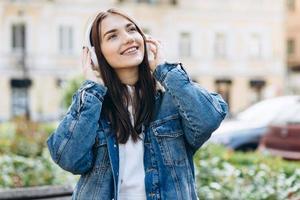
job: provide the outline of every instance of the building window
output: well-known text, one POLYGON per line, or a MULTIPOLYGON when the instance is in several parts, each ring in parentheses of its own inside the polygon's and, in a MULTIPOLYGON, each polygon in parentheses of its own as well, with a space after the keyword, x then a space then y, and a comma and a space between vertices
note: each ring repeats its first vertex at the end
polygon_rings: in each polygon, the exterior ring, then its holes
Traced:
POLYGON ((64 88, 64 87, 66 84, 66 80, 65 80, 61 78, 57 78, 56 81, 56 87, 59 88, 64 88))
POLYGON ((184 32, 180 34, 179 48, 179 52, 180 56, 185 57, 190 57, 191 55, 191 37, 190 33, 184 32))
POLYGON ((143 3, 154 4, 158 3, 157 0, 137 0, 138 3, 143 3))
POLYGON ((28 90, 31 84, 31 80, 27 79, 14 79, 12 80, 11 81, 11 109, 12 117, 22 116, 27 118, 28 119, 30 118, 29 99, 28 90))
POLYGON ((127 2, 145 3, 152 4, 166 4, 176 6, 178 4, 178 0, 118 0, 118 3, 127 2))
POLYGON ((226 35, 223 33, 217 33, 215 34, 214 47, 214 53, 216 58, 225 58, 226 56, 226 35))
POLYGON ((295 11, 296 5, 296 1, 294 0, 287 0, 287 9, 290 11, 295 11))
POLYGON ((171 5, 177 5, 178 1, 176 0, 170 0, 171 5))
POLYGON ((25 24, 13 24, 12 27, 12 46, 13 51, 24 51, 26 47, 26 28, 25 24))
POLYGON ((60 26, 59 29, 59 50, 61 53, 68 54, 72 53, 73 49, 73 27, 69 26, 60 26))
POLYGON ((263 80, 259 79, 249 80, 249 85, 252 91, 251 96, 251 100, 250 98, 251 103, 255 103, 261 100, 262 100, 262 92, 266 84, 267 83, 263 80))
POLYGON ((219 79, 215 80, 215 82, 216 92, 220 94, 227 103, 228 105, 229 108, 230 106, 230 100, 231 95, 230 91, 231 93, 232 80, 228 79, 219 79))
POLYGON ((261 38, 259 34, 252 34, 250 38, 249 47, 249 54, 251 58, 261 58, 262 56, 262 42, 261 38))
POLYGON ((289 55, 293 55, 295 52, 295 40, 293 39, 288 39, 287 44, 287 54, 289 55))

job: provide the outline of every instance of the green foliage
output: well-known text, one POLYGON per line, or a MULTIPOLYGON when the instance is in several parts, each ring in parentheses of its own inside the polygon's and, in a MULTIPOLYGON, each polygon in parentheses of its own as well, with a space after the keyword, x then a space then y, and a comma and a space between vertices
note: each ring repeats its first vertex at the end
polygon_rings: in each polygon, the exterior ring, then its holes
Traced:
MULTIPOLYGON (((202 147, 195 155, 194 159, 198 192, 200 199, 205 199, 221 200, 225 199, 236 200, 271 200, 298 199, 300 196, 300 162, 292 162, 258 152, 251 152, 247 153, 230 151, 222 146, 209 144, 202 147)), ((42 185, 75 184, 79 176, 75 176, 61 169, 52 161, 45 143, 46 139, 56 126, 56 124, 38 124, 20 119, 13 122, 6 123, 0 125, 0 188, 7 188, 22 187, 42 185)))
POLYGON ((10 123, 5 123, 1 124, 0 129, 0 155, 6 153, 10 152, 10 148, 11 142, 13 139, 15 134, 15 130, 16 128, 14 123, 8 122, 10 123))
POLYGON ((84 77, 82 76, 78 76, 68 81, 64 89, 62 101, 63 107, 67 109, 71 104, 72 100, 72 98, 73 94, 77 91, 84 80, 84 77))
POLYGON ((296 162, 286 161, 276 157, 273 157, 256 152, 242 153, 244 152, 234 152, 223 147, 222 146, 209 144, 201 148, 196 154, 194 158, 196 169, 196 178, 198 185, 198 192, 200 199, 222 199, 254 200, 258 199, 263 200, 273 200, 294 199, 300 196, 300 162, 296 162))
POLYGON ((64 171, 54 164, 50 157, 48 150, 45 148, 42 155, 34 158, 30 158, 13 154, 0 156, 0 172, 1 170, 0 179, 0 188, 5 188, 26 187, 30 186, 53 185, 66 184, 66 183, 75 185, 78 177, 64 171))
POLYGON ((41 124, 34 122, 29 121, 24 118, 18 118, 11 122, 1 124, 0 129, 0 154, 8 154, 10 153, 26 157, 33 157, 41 155, 44 147, 45 147, 45 143, 46 139, 49 135, 54 130, 54 126, 50 124, 41 124))
MULTIPOLYGON (((74 183, 78 176, 74 176, 58 167, 51 159, 48 151, 46 147, 46 138, 54 131, 56 124, 45 123, 41 124, 29 121, 24 118, 16 118, 14 121, 0 124, 0 187, 6 187, 10 188, 43 185, 74 183)), ((84 79, 82 76, 77 76, 69 81, 64 89, 63 98, 62 103, 66 109, 71 103, 73 95, 82 83, 84 79)))
POLYGON ((47 185, 67 184, 75 184, 77 177, 59 168, 52 160, 48 150, 46 147, 46 139, 54 130, 57 124, 45 123, 42 124, 28 121, 24 118, 18 118, 11 122, 4 123, 0 124, 0 188, 8 188, 47 185))

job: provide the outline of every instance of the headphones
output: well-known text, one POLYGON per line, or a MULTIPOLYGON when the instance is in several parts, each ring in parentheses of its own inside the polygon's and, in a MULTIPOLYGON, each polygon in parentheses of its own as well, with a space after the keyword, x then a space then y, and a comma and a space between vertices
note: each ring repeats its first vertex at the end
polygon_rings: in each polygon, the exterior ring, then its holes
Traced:
POLYGON ((99 67, 99 66, 94 46, 92 46, 91 39, 91 33, 93 25, 95 18, 95 16, 88 25, 87 30, 86 28, 85 39, 85 45, 88 49, 90 53, 91 57, 91 59, 95 67, 99 67))

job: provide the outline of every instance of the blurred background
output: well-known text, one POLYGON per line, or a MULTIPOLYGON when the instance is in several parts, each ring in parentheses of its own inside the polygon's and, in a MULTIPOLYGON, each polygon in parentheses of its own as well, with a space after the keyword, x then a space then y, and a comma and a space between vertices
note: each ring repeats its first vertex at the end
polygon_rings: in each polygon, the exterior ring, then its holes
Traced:
POLYGON ((71 101, 71 97, 82 81, 80 59, 87 20, 97 12, 113 7, 126 12, 136 20, 144 32, 162 41, 166 52, 167 60, 182 62, 192 79, 208 90, 220 93, 229 105, 230 113, 225 121, 213 135, 206 146, 196 154, 195 158, 199 196, 203 199, 300 199, 300 86, 300 0, 73 0, 0 0, 0 140, 0 188, 14 188, 47 185, 74 185, 77 178, 61 170, 53 164, 45 147, 45 141, 66 111, 71 101))
POLYGON ((230 111, 234 113, 243 109, 254 103, 266 98, 287 94, 300 94, 300 34, 299 30, 300 10, 296 5, 297 0, 260 0, 256 1, 250 0, 237 1, 233 0, 182 0, 122 0, 118 1, 82 0, 0 0, 1 25, 0 70, 1 77, 0 81, 2 94, 0 106, 0 121, 8 120, 16 116, 25 115, 34 121, 59 119, 61 112, 60 92, 65 82, 75 75, 80 73, 80 57, 83 44, 83 38, 87 19, 92 16, 98 11, 113 7, 119 8, 135 18, 146 33, 158 38, 164 43, 168 60, 181 61, 189 72, 193 80, 198 82, 207 89, 221 93, 230 106, 230 111))

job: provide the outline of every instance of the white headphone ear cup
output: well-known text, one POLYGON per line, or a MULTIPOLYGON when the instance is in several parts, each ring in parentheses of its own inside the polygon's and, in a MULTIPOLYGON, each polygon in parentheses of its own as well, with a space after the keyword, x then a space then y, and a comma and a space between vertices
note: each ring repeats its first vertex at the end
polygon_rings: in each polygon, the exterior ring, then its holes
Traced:
POLYGON ((95 67, 99 67, 98 61, 97 58, 94 47, 90 47, 92 48, 89 48, 91 56, 91 59, 95 67))
POLYGON ((89 50, 89 51, 91 55, 91 59, 95 67, 99 67, 98 60, 97 62, 97 57, 95 51, 95 50, 91 43, 91 39, 90 37, 92 29, 93 22, 92 20, 89 24, 85 33, 85 44, 89 50))

